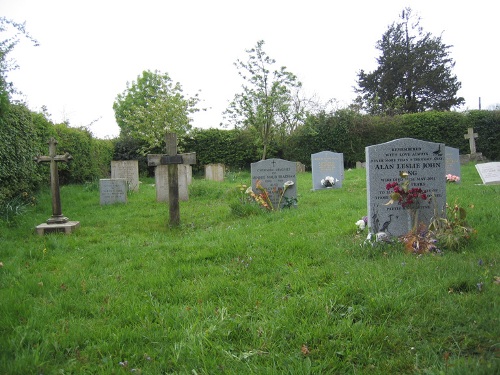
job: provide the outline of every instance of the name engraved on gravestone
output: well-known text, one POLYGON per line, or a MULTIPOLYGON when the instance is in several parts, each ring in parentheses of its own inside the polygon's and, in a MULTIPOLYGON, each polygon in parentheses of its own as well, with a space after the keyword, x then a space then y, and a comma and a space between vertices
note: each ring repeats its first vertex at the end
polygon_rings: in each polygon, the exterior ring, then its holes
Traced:
POLYGON ((500 162, 492 162, 488 163, 475 164, 475 166, 480 176, 482 181, 484 185, 491 184, 500 184, 500 162))
POLYGON ((445 171, 446 175, 450 174, 456 176, 460 178, 456 183, 460 183, 461 181, 460 157, 459 153, 459 149, 447 146, 445 148, 445 171))
POLYGON ((423 141, 410 138, 404 138, 377 145, 365 147, 367 167, 367 184, 368 224, 371 232, 385 232, 394 236, 400 236, 409 232, 412 228, 411 216, 409 210, 404 208, 396 202, 390 205, 386 205, 390 198, 390 191, 386 190, 386 185, 391 182, 403 182, 399 172, 409 172, 410 188, 422 188, 431 199, 421 203, 418 212, 418 221, 428 225, 433 216, 435 208, 440 212, 444 210, 446 203, 445 156, 445 148, 444 144, 423 141))
POLYGON ((128 183, 126 179, 100 179, 99 183, 100 197, 100 204, 105 205, 117 203, 127 203, 127 199, 128 183))
POLYGON ((135 191, 139 191, 139 175, 138 160, 122 160, 118 161, 111 161, 111 179, 123 178, 127 180, 130 190, 135 191))
POLYGON ((297 194, 296 179, 296 163, 294 162, 274 158, 251 163, 251 170, 252 188, 255 193, 258 193, 256 186, 257 181, 260 181, 261 185, 267 190, 274 208, 276 209, 279 202, 280 194, 280 189, 283 189, 285 182, 292 181, 294 184, 286 189, 283 200, 281 202, 281 209, 286 202, 285 198, 296 198, 297 194))
POLYGON ((336 153, 329 151, 324 151, 310 155, 311 156, 312 176, 313 190, 326 189, 327 187, 320 182, 328 176, 332 177, 337 180, 333 186, 333 188, 341 188, 344 177, 344 159, 342 153, 336 153))

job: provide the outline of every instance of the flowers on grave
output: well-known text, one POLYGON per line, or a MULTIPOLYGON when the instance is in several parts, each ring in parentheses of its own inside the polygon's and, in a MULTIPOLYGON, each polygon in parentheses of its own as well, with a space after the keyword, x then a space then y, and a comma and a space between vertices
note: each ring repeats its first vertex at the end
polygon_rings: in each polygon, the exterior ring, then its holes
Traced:
MULTIPOLYGON (((255 186, 258 192, 254 192, 250 186, 246 191, 254 201, 265 209, 269 211, 275 211, 281 209, 281 204, 287 189, 294 185, 294 181, 287 181, 284 183, 282 188, 273 188, 270 192, 262 186, 262 182, 258 179, 255 186), (271 193, 273 197, 278 196, 278 202, 277 207, 274 207, 273 202, 272 204, 271 193)), ((290 206, 289 204, 285 204, 286 208, 290 206)))
POLYGON ((407 172, 400 172, 400 177, 403 178, 403 182, 401 184, 398 182, 391 182, 386 185, 386 190, 394 190, 390 195, 390 200, 385 204, 388 205, 392 204, 397 201, 403 208, 407 208, 411 209, 414 208, 418 208, 421 201, 426 201, 428 198, 426 192, 420 188, 410 188, 410 184, 409 175, 407 172))
POLYGON ((333 187, 338 180, 331 176, 326 176, 325 178, 321 179, 321 185, 328 188, 329 187, 333 187))
POLYGON ((459 182, 461 177, 457 176, 451 174, 447 174, 446 177, 446 182, 448 183, 452 183, 459 182))
POLYGON ((357 233, 363 232, 366 227, 368 222, 368 217, 366 216, 365 215, 362 219, 358 220, 355 224, 357 228, 357 233))

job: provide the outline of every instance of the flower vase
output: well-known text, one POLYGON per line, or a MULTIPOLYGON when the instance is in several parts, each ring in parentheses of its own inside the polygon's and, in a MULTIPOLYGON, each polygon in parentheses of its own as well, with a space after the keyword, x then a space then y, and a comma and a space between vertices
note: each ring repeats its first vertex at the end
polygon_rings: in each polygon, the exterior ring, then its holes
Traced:
POLYGON ((409 208, 408 210, 407 208, 408 216, 408 227, 410 232, 416 233, 418 225, 418 208, 409 208))

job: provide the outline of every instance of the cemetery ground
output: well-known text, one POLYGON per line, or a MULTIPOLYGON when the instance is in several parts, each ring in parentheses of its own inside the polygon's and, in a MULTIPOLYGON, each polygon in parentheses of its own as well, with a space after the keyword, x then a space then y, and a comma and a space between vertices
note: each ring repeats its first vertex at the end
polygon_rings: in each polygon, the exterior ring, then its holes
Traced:
POLYGON ((168 205, 156 202, 153 179, 143 179, 138 192, 129 192, 128 203, 100 206, 98 184, 61 186, 63 214, 82 224, 73 234, 36 235, 34 228, 50 216, 51 198, 48 188, 39 195, 39 204, 10 224, 0 223, 0 374, 110 374, 115 373, 178 374, 491 374, 500 372, 500 185, 483 185, 472 163, 462 166, 462 184, 447 184, 447 201, 452 204, 456 201, 467 210, 469 224, 477 230, 477 236, 458 251, 443 250, 443 255, 417 255, 405 253, 401 245, 361 246, 368 230, 357 234, 355 222, 367 214, 365 169, 346 170, 342 189, 311 191, 311 173, 297 173, 298 208, 239 216, 229 207, 238 199, 238 184, 250 184, 250 173, 230 173, 222 183, 195 178, 189 190, 189 201, 180 203, 181 226, 168 229, 168 205))

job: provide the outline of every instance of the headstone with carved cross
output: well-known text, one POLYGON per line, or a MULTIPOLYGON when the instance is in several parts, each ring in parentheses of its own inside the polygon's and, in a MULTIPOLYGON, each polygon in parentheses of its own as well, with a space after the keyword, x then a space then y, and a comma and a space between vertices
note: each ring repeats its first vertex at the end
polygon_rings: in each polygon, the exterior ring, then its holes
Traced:
POLYGON ((37 233, 41 235, 48 232, 56 232, 63 231, 66 233, 71 233, 73 229, 79 228, 79 222, 73 221, 69 221, 69 219, 62 214, 60 194, 59 183, 59 179, 57 166, 57 162, 67 162, 73 158, 68 152, 63 155, 56 155, 56 146, 58 142, 53 137, 48 141, 49 149, 49 156, 37 156, 33 159, 38 163, 50 163, 51 190, 52 198, 52 216, 46 221, 47 222, 36 227, 37 233))
POLYGON ((169 192, 168 197, 169 203, 170 225, 177 226, 180 224, 179 199, 178 165, 183 165, 196 164, 196 153, 177 154, 177 137, 175 133, 167 133, 165 138, 166 144, 166 154, 151 154, 147 155, 148 159, 148 166, 157 166, 168 165, 168 188, 169 192))
POLYGON ((475 139, 478 138, 478 133, 474 133, 474 132, 473 128, 468 128, 467 134, 464 135, 464 139, 469 139, 470 153, 468 156, 468 160, 473 161, 483 160, 482 159, 482 153, 477 153, 475 139))

